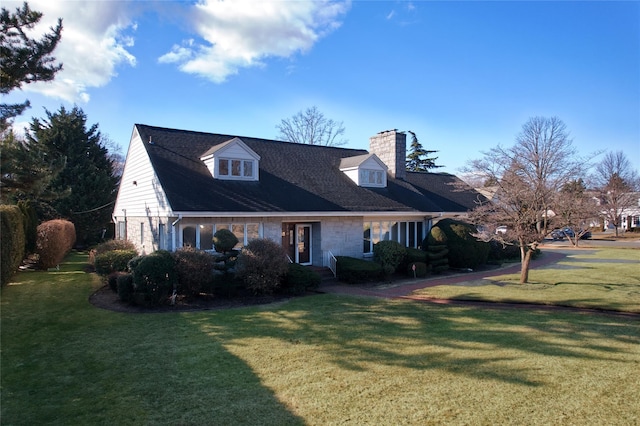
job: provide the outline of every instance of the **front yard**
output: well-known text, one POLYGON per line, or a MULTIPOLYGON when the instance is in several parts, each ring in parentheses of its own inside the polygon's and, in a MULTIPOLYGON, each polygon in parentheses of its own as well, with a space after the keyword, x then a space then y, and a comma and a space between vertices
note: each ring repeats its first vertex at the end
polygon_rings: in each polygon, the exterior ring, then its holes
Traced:
MULTIPOLYGON (((420 302, 328 295, 307 296, 272 305, 214 311, 143 314, 127 314, 98 309, 88 303, 88 296, 100 285, 96 276, 81 272, 87 257, 76 253, 55 273, 35 272, 20 274, 14 283, 2 289, 1 415, 3 425, 62 424, 320 424, 634 424, 640 422, 640 378, 640 321, 635 317, 528 309, 493 309, 425 304, 420 302)), ((594 262, 589 274, 595 273, 602 264, 594 262)), ((574 285, 574 298, 579 298, 580 286, 574 285)))

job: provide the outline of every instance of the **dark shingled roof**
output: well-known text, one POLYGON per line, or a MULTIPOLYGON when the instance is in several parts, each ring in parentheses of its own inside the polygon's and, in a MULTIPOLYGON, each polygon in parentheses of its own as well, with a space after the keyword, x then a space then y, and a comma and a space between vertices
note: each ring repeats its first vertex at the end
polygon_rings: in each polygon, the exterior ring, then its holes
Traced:
POLYGON ((460 181, 453 175, 442 173, 423 173, 407 172, 406 180, 395 179, 389 176, 387 188, 367 188, 358 186, 339 170, 341 159, 369 154, 364 150, 309 145, 239 136, 205 133, 162 128, 136 124, 138 130, 162 187, 173 210, 185 212, 384 212, 464 212, 474 207, 474 202, 480 195, 472 189, 462 192, 456 191, 449 183, 460 181), (217 146, 230 140, 237 136, 259 156, 259 181, 253 182, 214 179, 200 157, 217 146))

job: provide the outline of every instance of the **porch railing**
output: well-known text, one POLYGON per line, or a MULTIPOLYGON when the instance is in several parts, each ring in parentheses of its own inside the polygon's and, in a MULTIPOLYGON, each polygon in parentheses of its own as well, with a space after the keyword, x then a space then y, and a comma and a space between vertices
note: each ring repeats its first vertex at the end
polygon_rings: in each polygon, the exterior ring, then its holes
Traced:
POLYGON ((337 278, 337 260, 336 258, 331 251, 327 251, 326 254, 326 261, 325 263, 327 267, 331 270, 335 278, 336 276, 337 278))

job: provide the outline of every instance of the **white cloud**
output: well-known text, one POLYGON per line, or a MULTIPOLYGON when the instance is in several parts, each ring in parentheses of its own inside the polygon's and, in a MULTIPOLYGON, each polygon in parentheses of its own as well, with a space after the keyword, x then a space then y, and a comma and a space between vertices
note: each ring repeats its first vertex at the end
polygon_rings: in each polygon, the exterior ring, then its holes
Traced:
POLYGON ((350 2, 316 1, 228 1, 206 0, 195 5, 191 16, 193 29, 205 42, 198 44, 191 40, 181 45, 174 45, 171 51, 159 58, 160 63, 177 63, 182 71, 199 75, 217 83, 224 82, 228 76, 236 74, 241 67, 264 66, 264 59, 271 57, 287 57, 308 51, 319 39, 340 26, 340 20, 350 7, 350 2))
MULTIPOLYGON (((105 86, 117 74, 116 69, 121 64, 135 66, 137 60, 128 50, 133 44, 133 39, 125 34, 128 30, 135 30, 135 24, 132 20, 132 14, 138 8, 132 7, 132 3, 123 1, 69 1, 29 0, 30 9, 44 13, 42 19, 32 35, 37 36, 49 31, 50 27, 55 26, 58 18, 63 18, 63 27, 62 38, 53 54, 57 61, 63 63, 63 68, 52 82, 37 82, 23 87, 24 90, 43 94, 47 96, 73 102, 89 102, 88 88, 105 86)), ((3 7, 12 11, 21 6, 22 2, 3 2, 3 7)))

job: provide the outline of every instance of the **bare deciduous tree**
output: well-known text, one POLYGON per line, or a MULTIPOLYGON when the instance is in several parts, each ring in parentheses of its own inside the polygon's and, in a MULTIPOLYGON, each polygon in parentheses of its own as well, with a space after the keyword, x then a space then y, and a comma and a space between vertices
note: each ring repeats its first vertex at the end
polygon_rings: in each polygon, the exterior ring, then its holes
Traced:
POLYGON ((552 220, 550 216, 556 195, 565 183, 575 179, 581 169, 582 162, 576 160, 575 152, 565 124, 559 118, 533 117, 525 123, 513 146, 509 148, 497 147, 483 154, 484 158, 470 162, 467 171, 481 175, 498 186, 498 190, 491 201, 480 205, 471 212, 470 217, 475 223, 482 226, 483 230, 479 236, 487 240, 496 240, 506 244, 518 244, 521 254, 521 266, 520 283, 527 283, 531 256, 549 232, 552 220), (496 232, 497 228, 506 226, 507 233, 496 232))
POLYGON ((319 111, 317 107, 313 106, 303 111, 300 111, 290 118, 281 120, 281 124, 275 126, 281 132, 278 136, 279 139, 297 143, 314 145, 335 146, 339 146, 348 143, 343 137, 345 130, 342 122, 337 122, 331 119, 326 118, 323 113, 319 111))
POLYGON ((554 204, 553 208, 555 223, 560 226, 571 228, 574 232, 573 236, 569 235, 564 235, 574 247, 578 247, 580 239, 588 232, 591 223, 597 222, 599 214, 599 207, 597 201, 587 189, 582 178, 565 183, 561 189, 554 204))
POLYGON ((625 154, 621 151, 607 153, 601 162, 596 165, 596 170, 592 177, 592 184, 597 191, 600 200, 602 213, 607 221, 614 225, 616 236, 618 235, 618 229, 621 225, 621 218, 624 212, 638 203, 638 191, 640 191, 640 179, 637 172, 632 166, 625 154))

